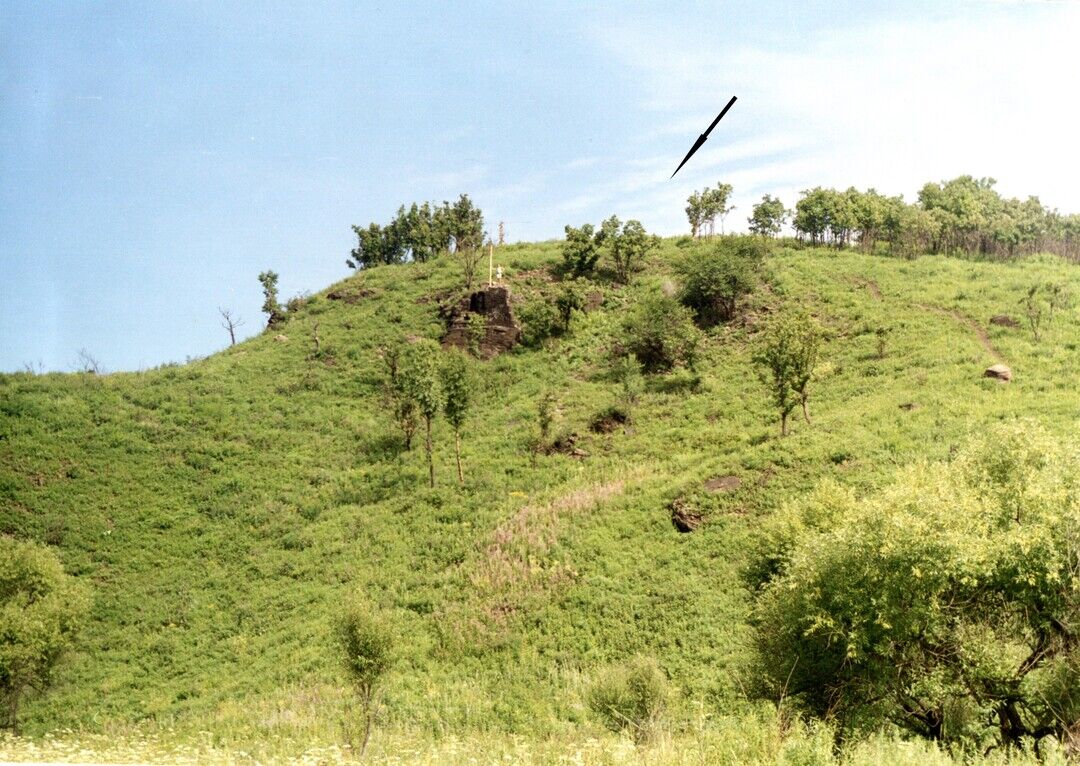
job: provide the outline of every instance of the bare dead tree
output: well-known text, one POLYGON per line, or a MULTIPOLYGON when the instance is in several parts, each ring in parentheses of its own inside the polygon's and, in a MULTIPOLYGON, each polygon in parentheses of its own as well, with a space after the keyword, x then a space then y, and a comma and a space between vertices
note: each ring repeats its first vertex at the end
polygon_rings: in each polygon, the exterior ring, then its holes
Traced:
POLYGON ((96 375, 101 374, 102 370, 100 364, 97 359, 84 348, 78 351, 79 369, 83 372, 96 375))
POLYGON ((230 309, 219 307, 218 309, 222 319, 222 327, 227 330, 230 336, 230 346, 235 345, 235 330, 244 324, 243 320, 238 316, 234 315, 230 309))

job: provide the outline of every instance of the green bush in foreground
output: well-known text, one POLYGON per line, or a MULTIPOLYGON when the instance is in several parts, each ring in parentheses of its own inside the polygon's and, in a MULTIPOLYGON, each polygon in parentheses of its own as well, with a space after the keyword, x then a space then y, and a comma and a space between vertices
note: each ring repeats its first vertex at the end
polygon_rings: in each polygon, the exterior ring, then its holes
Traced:
POLYGON ((65 573, 56 554, 44 546, 0 536, 0 702, 3 706, 3 727, 16 729, 20 700, 31 690, 42 691, 51 683, 54 668, 65 650, 69 648, 88 611, 89 599, 83 586, 65 573))
POLYGON ((933 740, 1020 748, 1049 736, 1065 742, 1080 716, 1080 452, 1053 443, 1037 427, 1020 424, 994 428, 947 464, 924 463, 909 468, 897 482, 865 500, 827 486, 800 509, 781 514, 770 526, 775 558, 754 568, 765 581, 755 609, 759 669, 772 696, 793 698, 814 716, 834 718, 847 728, 873 728, 889 723, 933 740))
POLYGON ((637 657, 627 663, 609 670, 596 681, 589 692, 588 705, 607 727, 615 731, 628 731, 637 742, 647 742, 656 734, 672 695, 670 684, 665 674, 654 659, 647 657, 637 657))

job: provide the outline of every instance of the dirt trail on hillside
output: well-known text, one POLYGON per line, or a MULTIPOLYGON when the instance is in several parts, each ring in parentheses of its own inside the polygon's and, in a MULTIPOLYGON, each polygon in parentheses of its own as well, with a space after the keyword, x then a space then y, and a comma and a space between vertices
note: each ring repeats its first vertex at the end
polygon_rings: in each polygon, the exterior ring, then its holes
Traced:
POLYGON ((920 303, 916 305, 923 309, 947 316, 964 325, 974 333, 982 346, 997 362, 1007 363, 1005 358, 1001 351, 992 344, 987 331, 977 320, 957 309, 950 309, 936 305, 920 303))
POLYGON ((875 300, 880 301, 883 299, 881 291, 875 280, 863 277, 857 277, 853 280, 857 286, 867 289, 875 300))

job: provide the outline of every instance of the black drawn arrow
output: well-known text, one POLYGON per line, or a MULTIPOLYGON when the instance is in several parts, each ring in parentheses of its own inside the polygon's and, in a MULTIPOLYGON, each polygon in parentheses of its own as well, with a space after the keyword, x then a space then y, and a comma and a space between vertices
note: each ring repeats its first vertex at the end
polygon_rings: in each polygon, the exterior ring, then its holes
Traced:
POLYGON ((692 147, 673 173, 671 177, 677 173, 705 142, 711 132, 728 111, 738 98, 733 95, 730 100, 704 133, 700 135, 692 147))

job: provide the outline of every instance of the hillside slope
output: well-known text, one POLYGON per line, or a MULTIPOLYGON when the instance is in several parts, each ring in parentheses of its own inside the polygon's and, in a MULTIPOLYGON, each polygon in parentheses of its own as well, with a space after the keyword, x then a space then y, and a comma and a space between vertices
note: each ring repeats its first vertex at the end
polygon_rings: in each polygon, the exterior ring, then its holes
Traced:
MULTIPOLYGON (((619 396, 604 359, 625 304, 668 279, 681 245, 668 239, 629 288, 599 282, 604 304, 578 318, 573 333, 538 350, 522 349, 476 364, 483 387, 464 436, 465 486, 454 481, 452 436, 441 422, 436 431, 437 488, 428 489, 422 449, 402 453, 382 399, 379 347, 411 335, 440 337, 437 299, 460 281, 452 261, 370 268, 317 295, 283 326, 202 360, 139 373, 0 376, 0 532, 55 545, 67 568, 94 588, 93 618, 52 691, 26 707, 24 728, 32 735, 64 727, 106 732, 168 727, 193 738, 205 730, 221 745, 333 742, 344 701, 343 684, 327 634, 342 597, 357 590, 393 615, 401 635, 400 658, 387 684, 380 728, 428 735, 504 732, 536 737, 594 728, 582 692, 595 670, 638 653, 655 656, 680 690, 679 716, 689 717, 698 702, 713 714, 740 708, 741 667, 747 651, 746 598, 737 573, 757 518, 828 476, 866 492, 915 459, 944 459, 967 434, 997 420, 1029 416, 1058 434, 1075 434, 1080 404, 1080 316, 1076 307, 1049 323, 1037 344, 1028 329, 988 325, 992 314, 1020 315, 1019 301, 1030 284, 1047 278, 1080 286, 1075 267, 1050 257, 1002 264, 927 257, 906 261, 850 252, 780 248, 767 262, 768 283, 743 306, 742 319, 710 332, 698 392, 679 374, 649 379, 631 424, 610 433, 591 433, 590 420, 619 396), (786 302, 804 303, 830 331, 811 401, 813 424, 797 421, 783 440, 750 358, 756 318, 786 302), (558 396, 558 432, 575 434, 585 456, 533 454, 537 400, 548 390, 558 396), (671 524, 669 503, 677 497, 706 514, 704 527, 682 535, 671 524), (1016 379, 1006 386, 981 376, 996 360, 1012 365, 1016 379), (739 477, 733 491, 709 492, 703 482, 719 476, 739 477), (883 359, 876 353, 878 327, 891 327, 883 359)), ((544 267, 559 260, 557 242, 500 248, 513 295, 526 302, 551 289, 544 267)))

